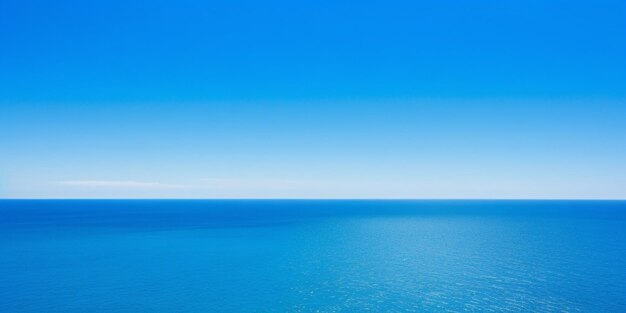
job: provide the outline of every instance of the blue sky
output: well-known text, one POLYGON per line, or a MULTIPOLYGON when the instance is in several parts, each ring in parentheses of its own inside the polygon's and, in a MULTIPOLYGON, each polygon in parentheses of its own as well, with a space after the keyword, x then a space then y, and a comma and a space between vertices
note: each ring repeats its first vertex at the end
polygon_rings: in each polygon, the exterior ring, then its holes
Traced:
POLYGON ((286 1, 27 1, 0 0, 0 197, 9 198, 458 198, 626 198, 626 4, 622 1, 421 1, 318 1, 307 3, 286 1))

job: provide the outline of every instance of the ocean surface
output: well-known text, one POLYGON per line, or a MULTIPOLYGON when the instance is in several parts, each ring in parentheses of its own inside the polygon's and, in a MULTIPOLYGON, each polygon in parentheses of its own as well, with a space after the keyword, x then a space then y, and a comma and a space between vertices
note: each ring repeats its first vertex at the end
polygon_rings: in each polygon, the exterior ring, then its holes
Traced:
POLYGON ((626 201, 410 201, 206 200, 0 200, 0 313, 57 312, 397 312, 626 312, 626 201))

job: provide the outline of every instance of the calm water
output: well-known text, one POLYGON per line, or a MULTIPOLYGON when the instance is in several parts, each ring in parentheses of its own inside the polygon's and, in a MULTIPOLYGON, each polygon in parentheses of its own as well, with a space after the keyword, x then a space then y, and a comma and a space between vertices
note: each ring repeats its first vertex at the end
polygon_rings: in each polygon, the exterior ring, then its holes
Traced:
POLYGON ((557 201, 142 201, 30 201, 4 200, 0 202, 0 312, 358 312, 457 311, 570 312, 626 312, 626 202, 557 201))

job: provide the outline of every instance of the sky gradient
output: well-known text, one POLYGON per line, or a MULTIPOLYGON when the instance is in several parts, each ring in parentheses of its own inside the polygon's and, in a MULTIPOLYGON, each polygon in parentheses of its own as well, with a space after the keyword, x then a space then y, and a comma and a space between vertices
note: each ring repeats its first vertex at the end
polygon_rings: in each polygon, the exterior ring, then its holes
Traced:
POLYGON ((288 1, 24 1, 0 0, 0 198, 521 198, 626 199, 626 3, 622 1, 476 1, 461 4, 457 1, 317 1, 305 4, 288 1))

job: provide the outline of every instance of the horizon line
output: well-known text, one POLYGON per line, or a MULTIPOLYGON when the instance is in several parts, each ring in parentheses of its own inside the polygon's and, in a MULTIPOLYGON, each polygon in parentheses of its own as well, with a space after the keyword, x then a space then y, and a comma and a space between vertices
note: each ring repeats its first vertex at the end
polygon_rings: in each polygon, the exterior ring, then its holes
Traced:
POLYGON ((214 200, 229 201, 290 201, 626 201, 626 198, 0 198, 0 201, 7 200, 56 200, 60 201, 65 200, 74 200, 111 201, 122 200, 139 201, 152 200, 157 201, 162 200, 169 201, 176 200, 199 201, 210 201, 214 200))

